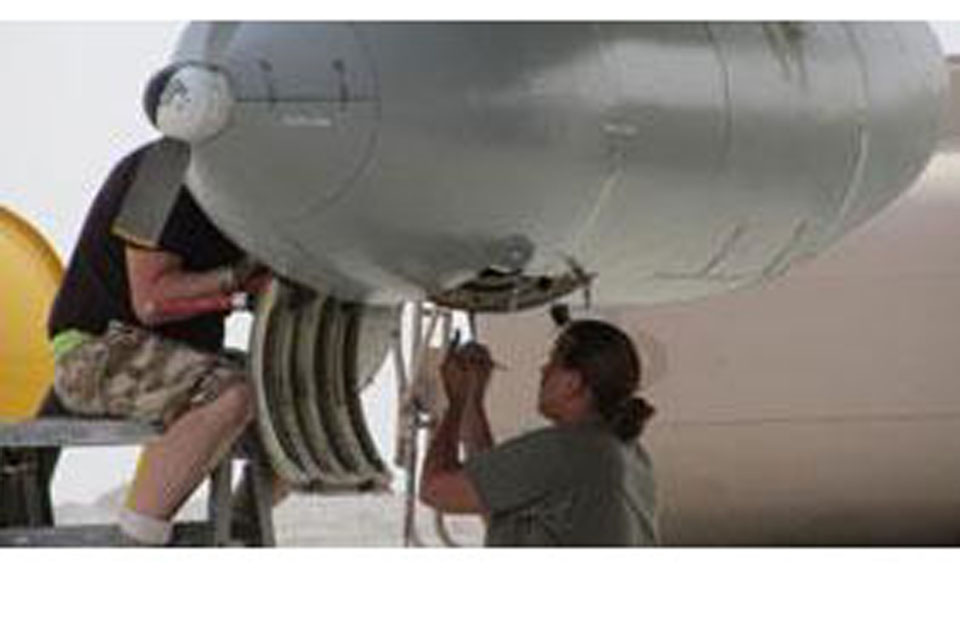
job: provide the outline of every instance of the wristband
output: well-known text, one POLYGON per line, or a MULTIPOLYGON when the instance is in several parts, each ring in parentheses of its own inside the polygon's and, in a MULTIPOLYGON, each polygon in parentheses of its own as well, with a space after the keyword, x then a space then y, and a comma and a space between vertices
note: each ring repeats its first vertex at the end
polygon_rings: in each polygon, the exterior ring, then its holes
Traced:
POLYGON ((230 308, 235 311, 244 310, 249 309, 250 295, 246 292, 239 292, 231 294, 230 298, 230 308))

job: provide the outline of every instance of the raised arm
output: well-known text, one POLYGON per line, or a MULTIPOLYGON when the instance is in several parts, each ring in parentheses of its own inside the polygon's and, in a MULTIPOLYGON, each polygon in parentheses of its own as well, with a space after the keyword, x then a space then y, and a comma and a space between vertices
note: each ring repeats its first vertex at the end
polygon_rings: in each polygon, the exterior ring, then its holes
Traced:
POLYGON ((488 358, 478 357, 469 346, 459 350, 451 349, 441 366, 441 370, 448 399, 448 407, 434 433, 424 461, 419 494, 421 501, 440 511, 451 513, 471 513, 484 514, 486 510, 475 488, 467 475, 459 458, 459 445, 462 433, 471 454, 491 447, 493 443, 483 407, 483 398, 492 365, 488 358))
POLYGON ((493 362, 486 347, 475 342, 465 346, 460 355, 466 362, 468 368, 473 374, 470 391, 465 398, 459 433, 461 441, 465 447, 468 458, 493 447, 494 442, 485 409, 484 400, 493 366, 493 362))
POLYGON ((133 308, 138 318, 148 327, 207 313, 227 311, 235 307, 236 303, 233 294, 248 289, 254 278, 253 269, 244 264, 227 266, 201 272, 184 270, 182 257, 170 252, 137 248, 131 245, 126 248, 127 271, 133 308))

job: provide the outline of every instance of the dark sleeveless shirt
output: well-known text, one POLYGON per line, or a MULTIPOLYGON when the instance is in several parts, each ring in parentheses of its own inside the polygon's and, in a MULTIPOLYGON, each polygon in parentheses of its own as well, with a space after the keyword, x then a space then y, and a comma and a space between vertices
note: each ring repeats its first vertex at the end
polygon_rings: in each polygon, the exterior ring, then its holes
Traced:
MULTIPOLYGON (((128 279, 125 253, 126 241, 112 231, 113 224, 122 207, 124 197, 131 184, 139 162, 149 145, 145 145, 127 156, 116 165, 98 193, 90 209, 48 318, 48 334, 52 337, 65 329, 75 329, 94 334, 101 334, 112 319, 131 325, 143 326, 134 313, 128 279)), ((176 254, 183 259, 183 269, 191 271, 202 271, 233 263, 242 257, 242 251, 214 227, 187 188, 182 187, 156 249, 176 254)), ((160 335, 187 343, 196 348, 214 352, 223 346, 225 314, 207 314, 147 328, 160 335)))

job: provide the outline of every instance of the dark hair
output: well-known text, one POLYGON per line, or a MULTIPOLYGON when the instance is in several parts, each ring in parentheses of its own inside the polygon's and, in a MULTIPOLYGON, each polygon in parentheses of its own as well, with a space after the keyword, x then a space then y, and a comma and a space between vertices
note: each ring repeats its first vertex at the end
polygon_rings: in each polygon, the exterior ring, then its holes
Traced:
POLYGON ((561 366, 579 371, 592 394, 595 408, 616 435, 623 441, 628 442, 638 438, 655 412, 654 408, 642 398, 634 395, 639 386, 641 378, 641 363, 633 342, 623 331, 608 323, 597 320, 579 320, 568 323, 556 341, 554 355, 561 366))

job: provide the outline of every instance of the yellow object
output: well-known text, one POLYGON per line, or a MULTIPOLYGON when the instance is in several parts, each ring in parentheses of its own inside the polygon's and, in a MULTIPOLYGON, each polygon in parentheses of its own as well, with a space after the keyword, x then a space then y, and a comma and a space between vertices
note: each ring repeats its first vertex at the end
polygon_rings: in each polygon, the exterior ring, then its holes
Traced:
POLYGON ((0 205, 0 420, 16 420, 32 417, 53 379, 53 357, 46 333, 46 320, 49 309, 63 274, 63 266, 55 251, 40 233, 23 219, 0 205))

